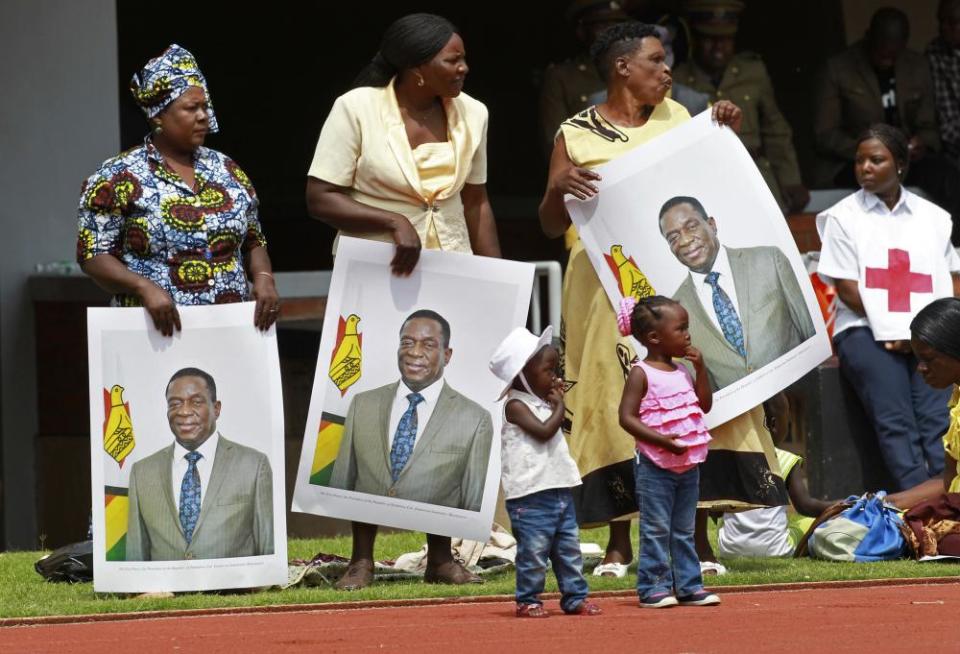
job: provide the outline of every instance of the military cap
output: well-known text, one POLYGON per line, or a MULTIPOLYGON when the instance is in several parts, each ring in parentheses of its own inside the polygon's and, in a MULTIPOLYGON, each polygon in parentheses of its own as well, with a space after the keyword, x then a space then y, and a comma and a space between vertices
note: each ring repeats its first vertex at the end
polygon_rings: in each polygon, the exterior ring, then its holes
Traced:
POLYGON ((733 36, 737 32, 740 15, 746 6, 741 0, 687 0, 683 6, 690 27, 696 32, 712 36, 733 36))
POLYGON ((623 3, 616 0, 574 0, 568 6, 565 12, 565 18, 571 23, 588 18, 592 21, 607 21, 628 20, 630 17, 623 8, 623 3))

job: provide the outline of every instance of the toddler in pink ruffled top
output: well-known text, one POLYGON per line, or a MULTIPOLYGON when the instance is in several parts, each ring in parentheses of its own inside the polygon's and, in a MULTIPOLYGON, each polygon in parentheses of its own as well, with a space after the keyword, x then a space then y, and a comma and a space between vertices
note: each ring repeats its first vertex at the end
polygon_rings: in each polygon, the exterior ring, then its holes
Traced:
POLYGON ((690 342, 688 312, 676 301, 660 295, 640 299, 624 298, 618 310, 618 325, 622 334, 635 337, 648 350, 645 359, 634 361, 624 388, 619 410, 620 425, 636 440, 635 475, 640 539, 637 587, 640 606, 644 608, 666 608, 672 606, 706 606, 720 604, 720 597, 704 590, 699 562, 694 543, 694 524, 699 491, 699 464, 706 460, 710 438, 703 416, 712 406, 712 393, 707 369, 701 353, 690 342), (674 362, 680 358, 687 359, 697 376, 694 380, 685 366, 674 362))
MULTIPOLYGON (((635 359, 630 379, 634 381, 628 409, 639 399, 639 407, 634 409, 641 425, 633 425, 639 434, 629 430, 636 440, 637 450, 659 467, 681 473, 706 460, 710 436, 704 422, 702 404, 708 412, 712 404, 712 393, 701 352, 692 346, 688 330, 687 312, 678 302, 662 296, 652 296, 637 302, 632 298, 626 298, 621 303, 618 320, 621 333, 634 336, 648 349, 645 360, 635 359), (686 367, 673 362, 673 358, 686 358, 697 373, 697 389, 686 367)), ((628 391, 624 390, 624 400, 628 399, 628 391)))

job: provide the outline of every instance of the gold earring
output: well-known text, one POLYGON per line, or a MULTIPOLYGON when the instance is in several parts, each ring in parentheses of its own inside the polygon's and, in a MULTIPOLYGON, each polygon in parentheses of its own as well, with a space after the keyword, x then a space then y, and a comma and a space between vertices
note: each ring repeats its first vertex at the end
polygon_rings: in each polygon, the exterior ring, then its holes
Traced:
POLYGON ((154 135, 158 135, 162 133, 163 129, 161 124, 156 122, 152 130, 154 135))

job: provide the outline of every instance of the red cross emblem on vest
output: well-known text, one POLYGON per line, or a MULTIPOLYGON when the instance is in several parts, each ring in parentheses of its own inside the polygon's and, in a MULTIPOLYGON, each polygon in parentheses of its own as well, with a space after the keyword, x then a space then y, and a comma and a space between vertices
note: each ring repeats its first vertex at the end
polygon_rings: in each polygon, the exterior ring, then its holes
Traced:
POLYGON ((932 293, 932 275, 910 272, 910 256, 908 251, 897 249, 889 249, 888 254, 888 269, 866 267, 865 288, 886 289, 888 293, 888 312, 909 312, 911 304, 911 293, 932 293))

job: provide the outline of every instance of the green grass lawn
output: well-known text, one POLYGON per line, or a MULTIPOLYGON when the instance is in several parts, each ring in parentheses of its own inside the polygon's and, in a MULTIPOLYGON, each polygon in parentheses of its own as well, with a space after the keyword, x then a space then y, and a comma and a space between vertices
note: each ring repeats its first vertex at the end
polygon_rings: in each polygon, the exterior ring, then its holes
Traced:
MULTIPOLYGON (((445 597, 476 595, 511 594, 515 588, 512 570, 489 577, 485 584, 460 587, 429 585, 417 582, 393 581, 378 583, 369 588, 348 594, 328 588, 299 588, 243 593, 187 593, 168 599, 140 599, 108 594, 94 594, 91 584, 57 584, 45 582, 34 570, 33 565, 42 552, 0 552, 0 617, 110 613, 153 610, 259 606, 264 605, 336 602, 363 600, 445 597)), ((725 561, 730 574, 707 579, 707 584, 713 587, 791 582, 945 576, 960 576, 960 564, 926 563, 899 561, 867 564, 822 562, 809 559, 735 559, 725 561)), ((310 558, 319 551, 349 556, 350 542, 348 537, 321 539, 294 539, 289 541, 289 558, 310 558)), ((402 532, 382 535, 378 538, 377 557, 383 559, 392 558, 402 553, 417 550, 423 545, 423 534, 402 532)), ((632 570, 625 579, 589 577, 592 590, 628 590, 634 586, 632 570)), ((581 535, 583 541, 606 545, 606 529, 584 530, 581 535)), ((549 578, 546 591, 556 591, 555 579, 549 578)))

